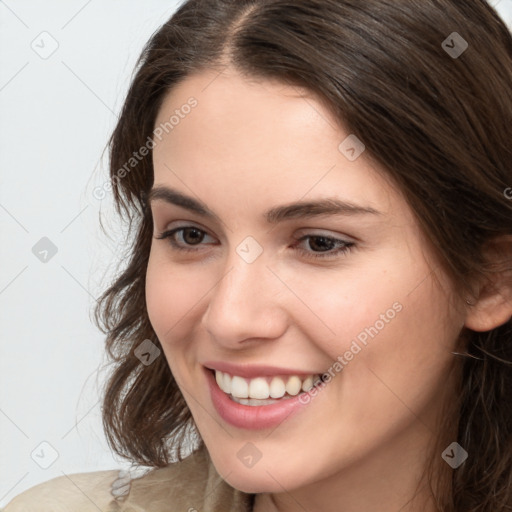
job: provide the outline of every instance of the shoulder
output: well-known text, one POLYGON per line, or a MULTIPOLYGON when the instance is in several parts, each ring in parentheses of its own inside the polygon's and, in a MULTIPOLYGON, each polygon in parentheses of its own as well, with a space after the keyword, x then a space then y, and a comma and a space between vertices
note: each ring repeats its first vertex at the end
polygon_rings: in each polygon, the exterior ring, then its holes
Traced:
POLYGON ((122 511, 182 512, 251 512, 253 496, 232 488, 217 472, 211 460, 207 451, 204 446, 182 460, 172 463, 165 467, 153 470, 142 478, 132 482, 130 494, 125 504, 127 508, 122 511))
POLYGON ((174 462, 162 468, 141 468, 130 472, 117 470, 74 474, 61 476, 35 486, 15 497, 1 512, 132 512, 136 511, 167 512, 199 511, 204 512, 247 512, 251 510, 251 496, 234 489, 217 473, 207 451, 203 448, 190 454, 180 461, 174 462))
POLYGON ((89 512, 108 511, 108 507, 113 498, 111 492, 112 484, 118 479, 119 471, 115 470, 102 471, 65 475, 57 477, 32 487, 16 496, 1 512, 66 512, 72 511, 89 512))

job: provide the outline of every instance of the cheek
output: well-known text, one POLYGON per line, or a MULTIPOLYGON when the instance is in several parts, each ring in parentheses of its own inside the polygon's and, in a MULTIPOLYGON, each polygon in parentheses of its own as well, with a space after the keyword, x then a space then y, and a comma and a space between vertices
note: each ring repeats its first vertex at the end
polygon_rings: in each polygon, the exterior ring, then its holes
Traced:
POLYGON ((184 272, 180 272, 176 265, 171 265, 156 251, 152 251, 149 259, 146 277, 146 300, 148 315, 153 328, 163 346, 169 345, 172 339, 180 339, 177 335, 182 328, 181 323, 186 320, 187 316, 190 312, 194 303, 195 291, 190 279, 184 272))
POLYGON ((173 294, 170 292, 168 278, 161 270, 157 260, 152 252, 150 256, 146 276, 146 285, 145 290, 148 315, 153 328, 159 337, 168 321, 169 314, 175 310, 172 298, 173 294))
POLYGON ((200 337, 197 333, 201 312, 208 294, 215 282, 211 274, 203 269, 179 265, 172 261, 160 247, 150 253, 146 277, 146 301, 149 320, 160 342, 171 367, 178 361, 191 358, 200 337))
POLYGON ((181 334, 183 321, 187 318, 187 311, 190 310, 189 301, 187 296, 188 288, 179 282, 179 276, 175 269, 171 269, 169 265, 163 259, 152 253, 149 259, 146 277, 146 300, 148 316, 154 331, 162 347, 163 352, 172 373, 178 383, 182 383, 186 342, 186 338, 181 334))
POLYGON ((403 309, 400 303, 402 297, 400 276, 381 259, 377 262, 366 264, 362 269, 354 265, 321 273, 318 269, 304 270, 282 278, 300 299, 308 306, 308 310, 295 299, 295 305, 290 303, 289 311, 293 322, 304 334, 304 338, 311 340, 334 361, 352 348, 353 352, 347 355, 355 358, 355 353, 361 354, 363 349, 368 346, 378 331, 379 338, 400 315, 397 310, 403 309), (386 322, 381 319, 382 315, 386 322))
MULTIPOLYGON (((332 362, 329 373, 333 376, 340 403, 352 403, 355 419, 358 423, 379 409, 384 417, 403 402, 421 410, 441 387, 454 357, 451 353, 460 330, 456 315, 448 306, 448 296, 433 280, 430 267, 419 258, 400 259, 398 254, 390 254, 390 258, 382 258, 374 264, 368 264, 363 271, 346 271, 335 285, 328 276, 316 278, 314 287, 308 286, 313 282, 305 278, 302 292, 323 322, 313 319, 308 323, 302 319, 302 328, 329 356, 332 362), (328 336, 321 334, 327 330, 320 325, 327 325, 331 332, 328 336)), ((407 407, 402 406, 404 413, 408 413, 407 407)))
POLYGON ((431 424, 433 429, 438 402, 447 385, 447 378, 453 359, 452 350, 458 334, 444 294, 436 289, 431 279, 427 279, 411 293, 413 287, 407 285, 407 278, 401 284, 397 283, 390 294, 380 294, 380 304, 370 316, 359 317, 359 321, 368 322, 358 330, 365 335, 366 343, 358 343, 357 333, 353 338, 361 349, 345 367, 343 373, 342 400, 352 401, 355 424, 366 424, 377 417, 396 425, 421 417, 425 424, 431 424), (386 315, 384 308, 395 302, 399 306, 393 315, 386 315), (385 313, 384 320, 379 319, 380 313, 385 313))

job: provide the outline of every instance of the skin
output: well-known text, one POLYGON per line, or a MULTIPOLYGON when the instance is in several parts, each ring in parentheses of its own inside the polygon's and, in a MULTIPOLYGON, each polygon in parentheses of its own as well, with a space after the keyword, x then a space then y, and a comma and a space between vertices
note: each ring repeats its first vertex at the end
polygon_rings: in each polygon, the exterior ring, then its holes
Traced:
MULTIPOLYGON (((426 492, 417 492, 430 444, 436 435, 443 400, 450 400, 455 385, 449 376, 456 340, 467 318, 467 308, 456 302, 449 278, 443 274, 402 195, 366 153, 350 162, 337 147, 351 133, 335 122, 324 105, 302 89, 272 81, 248 81, 229 68, 221 74, 209 70, 189 77, 166 96, 155 125, 163 123, 193 95, 199 104, 156 144, 153 153, 156 185, 170 186, 201 201, 221 219, 219 223, 160 200, 151 201, 154 231, 147 274, 147 304, 150 320, 219 474, 234 488, 258 494, 255 511, 337 511, 342 503, 344 512, 436 510, 426 492), (240 430, 223 421, 214 409, 201 365, 206 360, 224 360, 239 364, 264 364, 302 369, 306 373, 322 373, 350 348, 351 342, 397 302, 402 307, 309 404, 275 428, 258 431, 240 430), (268 225, 261 215, 269 208, 300 200, 313 200, 332 196, 378 210, 382 213, 287 220, 277 225, 268 225), (313 257, 322 252, 313 239, 297 240, 307 234, 329 236, 356 244, 347 252, 322 259, 313 257), (190 225, 205 232, 204 237, 178 232, 174 241, 196 252, 185 253, 172 248, 169 239, 155 238, 166 230, 190 225), (249 235, 264 249, 250 265, 236 253, 236 247, 249 235), (263 456, 252 468, 243 466, 236 454, 247 442, 253 443, 263 456)), ((439 456, 441 470, 451 470, 439 456)))

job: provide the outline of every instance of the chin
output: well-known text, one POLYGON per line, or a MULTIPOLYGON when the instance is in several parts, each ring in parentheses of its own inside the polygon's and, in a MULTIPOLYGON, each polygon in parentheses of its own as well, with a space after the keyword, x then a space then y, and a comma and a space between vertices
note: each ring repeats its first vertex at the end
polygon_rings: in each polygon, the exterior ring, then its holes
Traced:
MULTIPOLYGON (((283 486, 278 484, 278 482, 263 470, 263 475, 261 472, 253 473, 254 470, 247 470, 243 475, 231 473, 225 479, 228 484, 234 488, 245 493, 281 493, 283 490, 283 486)), ((285 486, 288 491, 290 489, 285 486)))
POLYGON ((227 468, 220 467, 216 471, 223 475, 224 480, 232 487, 240 491, 247 493, 282 493, 284 487, 288 492, 303 485, 305 481, 299 481, 300 475, 294 475, 290 468, 279 467, 277 463, 269 466, 261 464, 256 464, 253 468, 238 467, 238 465, 234 468, 232 464, 227 468))

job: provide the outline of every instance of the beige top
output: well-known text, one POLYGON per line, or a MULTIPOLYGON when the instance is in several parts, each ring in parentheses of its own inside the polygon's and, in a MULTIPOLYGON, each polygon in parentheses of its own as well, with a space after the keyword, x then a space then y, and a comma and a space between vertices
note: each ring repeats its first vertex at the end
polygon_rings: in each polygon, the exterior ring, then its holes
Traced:
POLYGON ((235 489, 222 479, 215 469, 205 448, 193 453, 180 462, 172 463, 164 468, 150 469, 134 472, 111 470, 67 475, 56 478, 30 488, 14 498, 1 512, 252 512, 255 494, 247 494, 235 489))

